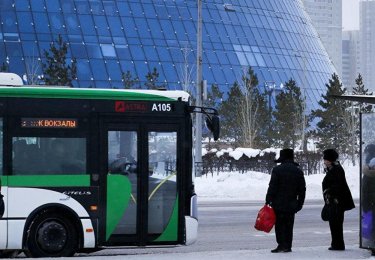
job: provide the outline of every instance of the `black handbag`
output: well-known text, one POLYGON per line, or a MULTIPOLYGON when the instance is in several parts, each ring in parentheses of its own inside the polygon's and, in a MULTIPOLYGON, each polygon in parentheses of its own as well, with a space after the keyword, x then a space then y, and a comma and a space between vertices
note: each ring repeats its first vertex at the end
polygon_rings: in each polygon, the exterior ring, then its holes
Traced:
POLYGON ((321 217, 323 221, 328 221, 333 220, 337 217, 338 211, 338 205, 335 203, 331 203, 327 204, 325 203, 322 209, 321 213, 321 217))
POLYGON ((329 221, 329 208, 328 204, 324 204, 324 205, 321 212, 321 217, 323 221, 329 221))
POLYGON ((5 210, 5 206, 3 196, 0 192, 0 217, 1 219, 3 215, 5 210))

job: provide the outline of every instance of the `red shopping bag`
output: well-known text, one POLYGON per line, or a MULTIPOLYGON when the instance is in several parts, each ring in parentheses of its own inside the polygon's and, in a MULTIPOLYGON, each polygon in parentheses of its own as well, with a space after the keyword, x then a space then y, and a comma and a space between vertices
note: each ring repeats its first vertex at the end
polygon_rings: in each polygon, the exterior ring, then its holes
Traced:
POLYGON ((276 216, 274 211, 273 208, 268 205, 265 205, 259 210, 255 224, 255 229, 269 233, 272 229, 274 225, 276 220, 276 216))

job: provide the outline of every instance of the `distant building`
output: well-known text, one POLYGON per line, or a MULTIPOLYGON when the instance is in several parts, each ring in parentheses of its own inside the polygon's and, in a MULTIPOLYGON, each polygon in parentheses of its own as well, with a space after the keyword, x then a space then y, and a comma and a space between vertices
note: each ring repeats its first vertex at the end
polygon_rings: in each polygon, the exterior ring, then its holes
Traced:
POLYGON ((360 51, 359 34, 359 30, 353 30, 351 31, 343 31, 342 50, 342 82, 345 88, 346 87, 348 91, 352 91, 352 90, 355 85, 355 80, 360 72, 360 51))
MULTIPOLYGON (((0 0, 0 64, 6 61, 10 72, 20 75, 30 84, 31 79, 36 79, 42 74, 41 63, 44 59, 44 51, 49 50, 51 42, 60 34, 68 44, 68 62, 73 56, 77 61, 77 77, 73 87, 123 88, 122 74, 128 71, 140 80, 139 87, 145 88, 145 76, 155 68, 159 74, 159 82, 169 89, 195 89, 196 74, 197 20, 197 0, 15 0, 0 0)), ((300 0, 211 0, 203 1, 203 79, 207 80, 207 85, 217 84, 222 91, 228 91, 235 81, 240 81, 244 67, 252 66, 258 77, 260 87, 268 91, 273 90, 292 78, 304 91, 309 109, 319 108, 318 102, 326 91, 325 85, 336 71, 300 0)), ((325 17, 320 25, 329 26, 330 30, 320 36, 322 40, 336 41, 336 21, 325 17)), ((316 11, 330 16, 334 8, 339 8, 337 21, 341 21, 341 6, 337 6, 323 2, 321 8, 329 8, 316 11)), ((341 57, 341 37, 340 44, 332 43, 341 57)), ((341 71, 341 65, 335 68, 341 71)))
POLYGON ((375 75, 374 71, 375 59, 375 1, 364 1, 360 1, 360 7, 359 5, 360 13, 360 66, 361 74, 363 77, 365 87, 371 91, 375 91, 375 75))
MULTIPOLYGON (((342 0, 303 0, 304 5, 306 10, 310 17, 321 39, 323 44, 327 51, 336 69, 339 76, 342 77, 342 46, 342 0)), ((344 0, 349 1, 351 0, 344 0)))

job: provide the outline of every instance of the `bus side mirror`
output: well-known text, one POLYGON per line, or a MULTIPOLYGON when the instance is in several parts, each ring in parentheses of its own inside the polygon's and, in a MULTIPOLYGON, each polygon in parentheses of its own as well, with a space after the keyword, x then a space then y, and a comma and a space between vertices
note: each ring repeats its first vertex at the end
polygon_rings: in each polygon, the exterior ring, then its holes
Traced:
POLYGON ((214 140, 217 141, 219 137, 220 133, 220 120, 218 116, 214 115, 210 117, 207 116, 206 119, 206 124, 208 128, 213 134, 214 140))

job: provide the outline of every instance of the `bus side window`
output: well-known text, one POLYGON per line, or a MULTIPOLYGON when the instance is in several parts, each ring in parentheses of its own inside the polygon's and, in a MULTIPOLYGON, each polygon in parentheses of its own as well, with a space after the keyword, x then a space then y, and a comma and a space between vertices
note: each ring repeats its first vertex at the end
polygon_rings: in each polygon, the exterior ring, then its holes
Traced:
POLYGON ((27 145, 26 140, 22 139, 21 140, 17 140, 13 142, 13 174, 21 174, 27 172, 28 168, 27 163, 28 159, 27 150, 27 145))

